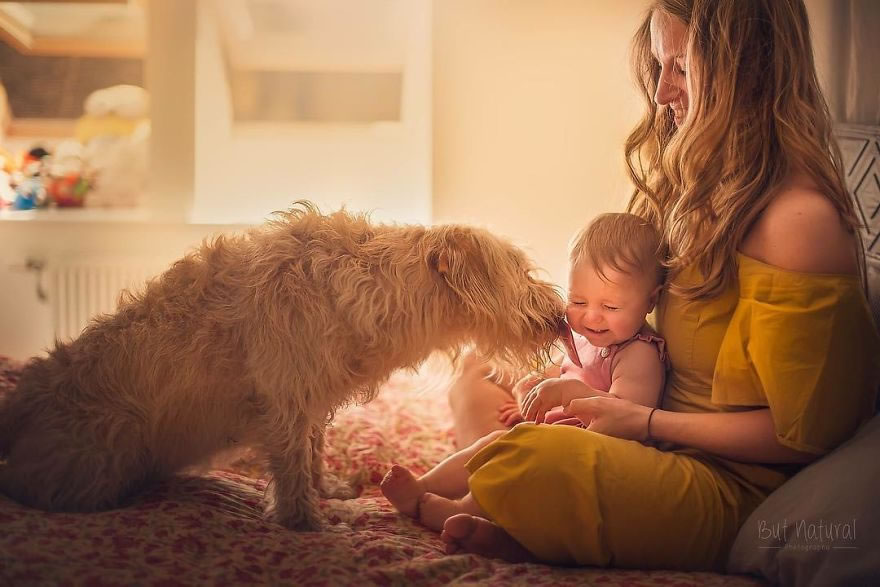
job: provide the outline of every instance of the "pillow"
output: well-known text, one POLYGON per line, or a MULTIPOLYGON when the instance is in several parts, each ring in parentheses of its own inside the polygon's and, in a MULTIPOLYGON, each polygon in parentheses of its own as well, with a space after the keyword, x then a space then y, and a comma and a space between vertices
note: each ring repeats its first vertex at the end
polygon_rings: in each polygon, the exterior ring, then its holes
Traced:
POLYGON ((880 414, 861 428, 855 436, 828 455, 805 468, 769 496, 751 515, 740 530, 731 551, 727 566, 728 572, 758 574, 772 582, 787 585, 824 585, 867 584, 880 578, 880 509, 877 505, 877 492, 880 485, 880 414))
MULTIPOLYGON (((857 207, 857 215, 864 223, 860 231, 866 255, 867 283, 870 304, 876 326, 880 327, 880 241, 877 237, 880 227, 880 192, 877 188, 880 183, 880 163, 876 158, 875 153, 880 151, 880 126, 857 124, 836 124, 834 131, 842 156, 847 185, 857 207)), ((880 411, 880 393, 877 397, 877 410, 880 411)))

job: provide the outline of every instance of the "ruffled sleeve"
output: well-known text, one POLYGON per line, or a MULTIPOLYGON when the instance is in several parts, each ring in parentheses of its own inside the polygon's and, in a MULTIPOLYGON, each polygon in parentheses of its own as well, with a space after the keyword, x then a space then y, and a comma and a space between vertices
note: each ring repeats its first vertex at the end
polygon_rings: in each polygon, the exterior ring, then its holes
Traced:
POLYGON ((660 360, 667 369, 669 367, 668 356, 665 339, 659 336, 650 324, 648 324, 638 333, 631 339, 649 343, 654 345, 659 355, 660 360))
POLYGON ((740 406, 767 406, 771 410, 779 442, 795 450, 823 455, 851 436, 857 427, 872 415, 880 377, 880 342, 859 280, 856 276, 809 274, 781 270, 739 254, 739 278, 740 298, 722 342, 713 377, 712 402, 740 406))

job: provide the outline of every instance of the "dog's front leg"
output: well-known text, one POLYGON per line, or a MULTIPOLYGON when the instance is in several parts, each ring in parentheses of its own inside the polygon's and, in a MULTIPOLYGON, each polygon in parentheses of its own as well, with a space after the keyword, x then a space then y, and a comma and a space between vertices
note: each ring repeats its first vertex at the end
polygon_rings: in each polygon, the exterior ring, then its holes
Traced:
POLYGON ((280 524, 290 529, 309 531, 319 530, 322 525, 317 511, 317 494, 312 482, 313 470, 316 460, 313 455, 312 444, 309 437, 312 427, 301 417, 292 422, 276 421, 271 424, 273 428, 266 446, 272 475, 273 499, 268 511, 280 524))
POLYGON ((357 492, 349 485, 334 475, 327 472, 323 456, 325 441, 325 424, 314 425, 311 437, 312 443, 313 465, 313 485, 321 497, 337 499, 351 499, 357 496, 357 492))

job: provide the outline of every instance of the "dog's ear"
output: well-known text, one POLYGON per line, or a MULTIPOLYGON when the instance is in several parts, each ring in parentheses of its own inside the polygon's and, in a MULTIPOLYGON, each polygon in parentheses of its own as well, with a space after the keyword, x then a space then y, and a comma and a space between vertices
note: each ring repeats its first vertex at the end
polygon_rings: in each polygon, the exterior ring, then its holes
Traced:
POLYGON ((438 272, 442 275, 448 274, 449 268, 449 254, 447 250, 442 250, 436 255, 435 262, 435 267, 438 272))
POLYGON ((475 270, 474 262, 479 260, 474 257, 474 252, 480 252, 481 248, 474 238, 471 229, 464 227, 452 225, 437 227, 427 245, 429 267, 435 271, 448 283, 467 276, 475 270), (467 264, 468 272, 462 270, 467 264), (461 275, 466 272, 468 275, 461 275))
POLYGON ((442 249, 443 250, 431 252, 428 257, 429 266, 435 271, 441 275, 446 276, 448 275, 450 268, 450 254, 448 250, 442 249))

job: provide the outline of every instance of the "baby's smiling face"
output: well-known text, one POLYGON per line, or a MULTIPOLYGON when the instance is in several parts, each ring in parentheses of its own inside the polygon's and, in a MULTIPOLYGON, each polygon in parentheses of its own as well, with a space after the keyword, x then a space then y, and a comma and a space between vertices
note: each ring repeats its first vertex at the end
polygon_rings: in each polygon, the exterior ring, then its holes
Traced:
POLYGON ((646 276, 628 273, 609 268, 603 268, 604 278, 587 262, 571 268, 569 275, 568 298, 566 317, 572 330, 588 339, 594 346, 605 347, 627 341, 642 328, 646 315, 653 310, 661 287, 646 276))

